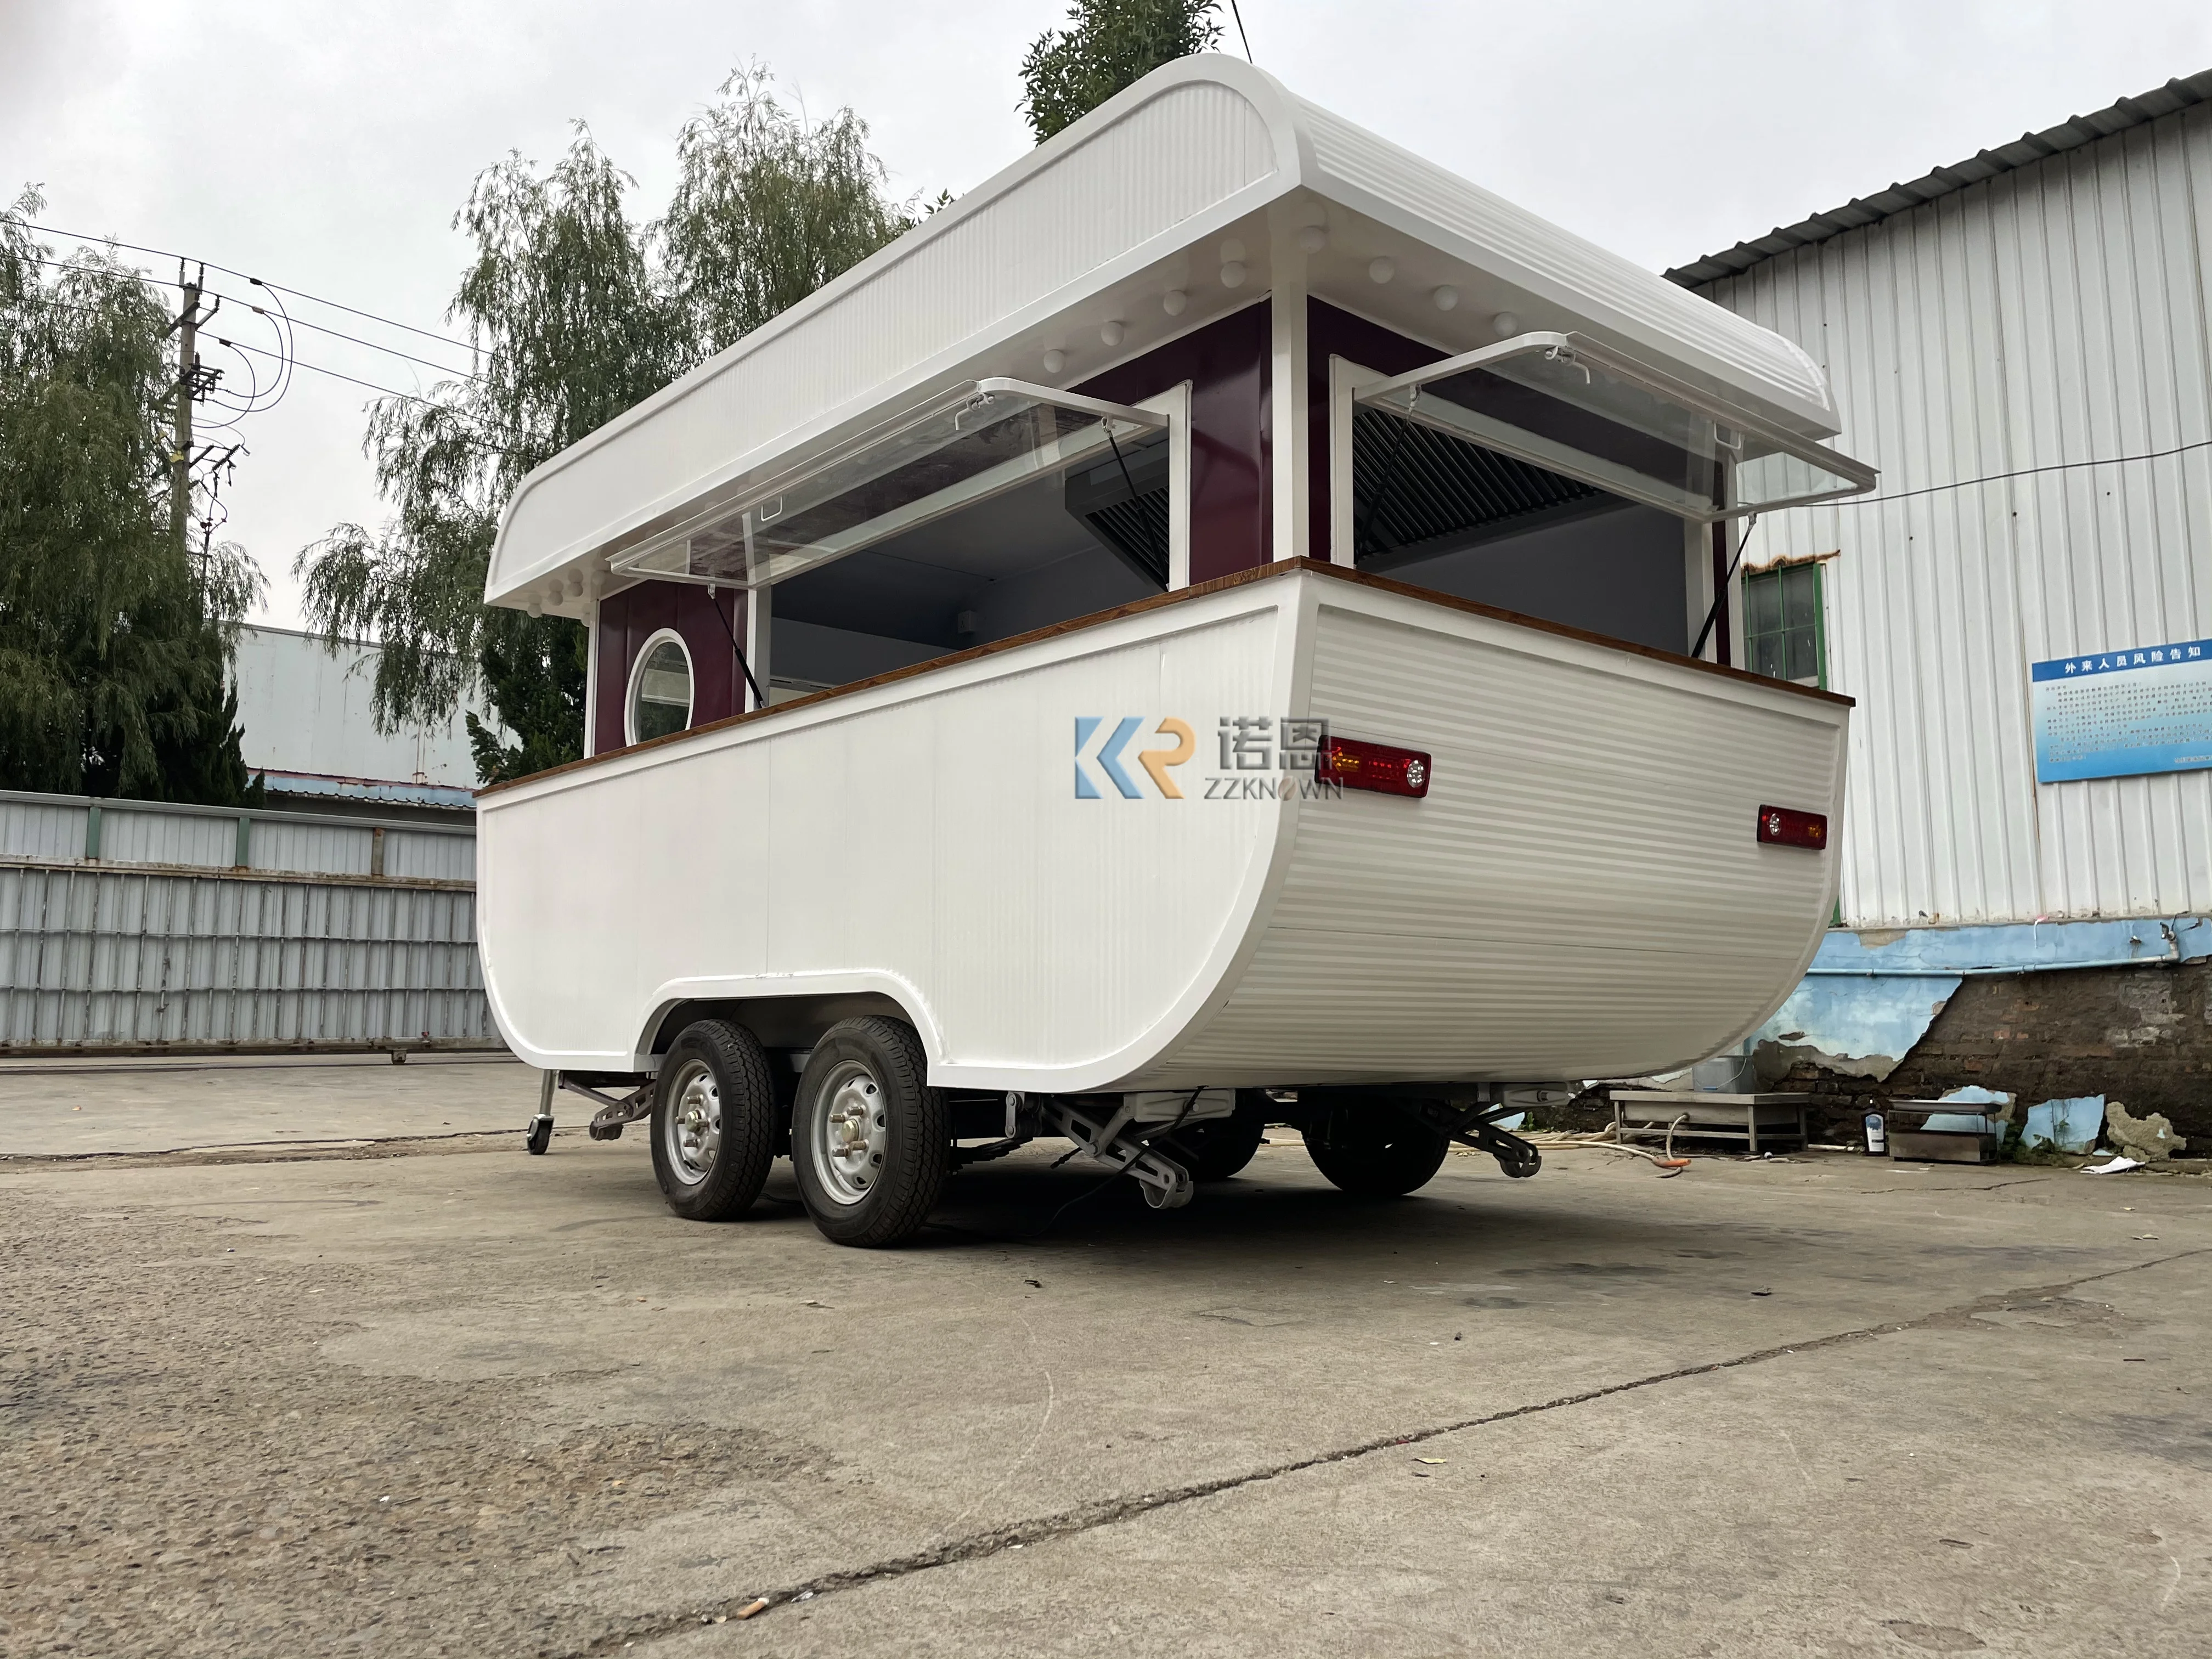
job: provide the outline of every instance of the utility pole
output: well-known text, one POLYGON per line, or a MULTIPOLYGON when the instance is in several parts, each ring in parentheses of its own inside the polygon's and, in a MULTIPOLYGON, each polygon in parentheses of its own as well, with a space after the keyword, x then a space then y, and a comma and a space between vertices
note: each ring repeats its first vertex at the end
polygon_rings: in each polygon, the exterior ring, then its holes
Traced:
POLYGON ((174 326, 179 335, 175 448, 172 459, 172 512, 173 540, 180 556, 188 556, 191 507, 193 404, 205 389, 196 349, 197 327, 204 319, 199 311, 204 276, 204 263, 195 275, 188 275, 184 260, 179 262, 179 282, 184 301, 174 326))

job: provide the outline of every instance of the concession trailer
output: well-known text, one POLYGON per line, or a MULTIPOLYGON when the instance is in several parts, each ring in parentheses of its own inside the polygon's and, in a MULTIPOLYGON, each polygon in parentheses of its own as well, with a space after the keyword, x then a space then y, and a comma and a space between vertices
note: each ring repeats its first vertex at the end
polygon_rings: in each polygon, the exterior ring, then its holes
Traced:
POLYGON ((1538 1154, 1499 1121, 1597 1078, 1676 1068, 1732 1045, 1765 1019, 1806 969, 1835 903, 1848 699, 1743 672, 1734 562, 1756 514, 1869 489, 1873 471, 1826 447, 1838 426, 1822 369, 1795 345, 1303 100, 1245 64, 1202 55, 1160 69, 804 301, 530 475, 508 506, 489 568, 489 601, 581 620, 591 635, 586 758, 480 796, 479 931, 489 999, 507 1043, 546 1077, 528 1148, 546 1150, 556 1088, 588 1097, 599 1139, 642 1118, 671 1207, 702 1220, 743 1212, 784 1154, 822 1231, 859 1245, 909 1236, 957 1169, 1049 1135, 1170 1207, 1249 1160, 1267 1121, 1297 1125, 1322 1173, 1354 1194, 1402 1194, 1428 1181, 1456 1138, 1529 1176, 1538 1154))

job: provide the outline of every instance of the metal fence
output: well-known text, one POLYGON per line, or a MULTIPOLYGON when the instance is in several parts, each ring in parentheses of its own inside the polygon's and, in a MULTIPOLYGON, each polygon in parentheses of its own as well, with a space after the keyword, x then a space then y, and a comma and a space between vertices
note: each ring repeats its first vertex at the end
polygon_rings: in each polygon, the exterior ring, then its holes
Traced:
POLYGON ((0 1050, 72 1048, 478 1046, 495 1043, 475 945, 474 828, 0 792, 0 1050))

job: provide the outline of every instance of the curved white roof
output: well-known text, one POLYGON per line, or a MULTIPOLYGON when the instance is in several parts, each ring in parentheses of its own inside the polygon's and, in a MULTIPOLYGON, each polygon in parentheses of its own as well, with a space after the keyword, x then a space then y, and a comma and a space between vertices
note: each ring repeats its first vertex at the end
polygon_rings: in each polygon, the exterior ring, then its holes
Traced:
POLYGON ((1723 400, 1810 437, 1838 429, 1824 374, 1795 344, 1290 94, 1271 76, 1237 60, 1206 54, 1158 70, 753 333, 531 473, 508 504, 491 561, 486 599, 519 604, 622 550, 690 515, 763 463, 831 441, 945 386, 994 374, 1070 386, 1269 291, 1273 259, 1300 258, 1308 292, 1452 353, 1492 342, 1498 313, 1510 310, 1522 327, 1580 331, 1705 388, 1723 400), (1297 228, 1326 226, 1326 246, 1293 253, 1297 228), (1464 297, 1449 312, 1432 301, 1444 284, 1464 297), (1172 289, 1188 300, 1172 319, 1160 301, 1172 289))

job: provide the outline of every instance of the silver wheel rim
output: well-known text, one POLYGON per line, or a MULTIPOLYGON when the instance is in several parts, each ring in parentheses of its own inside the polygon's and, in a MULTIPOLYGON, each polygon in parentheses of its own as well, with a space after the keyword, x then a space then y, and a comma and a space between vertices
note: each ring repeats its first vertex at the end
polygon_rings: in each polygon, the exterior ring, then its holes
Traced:
POLYGON ((873 1073, 861 1061, 840 1061, 825 1079, 814 1100, 812 1139, 824 1192, 834 1202, 848 1206, 859 1204, 873 1191, 884 1175, 887 1158, 889 1100, 873 1073))
POLYGON ((702 1060, 687 1060, 674 1082, 670 1109, 665 1117, 663 1137, 669 1164, 678 1179, 687 1185, 696 1185, 710 1176, 718 1156, 721 1132, 722 1106, 718 1085, 710 1068, 702 1060))

